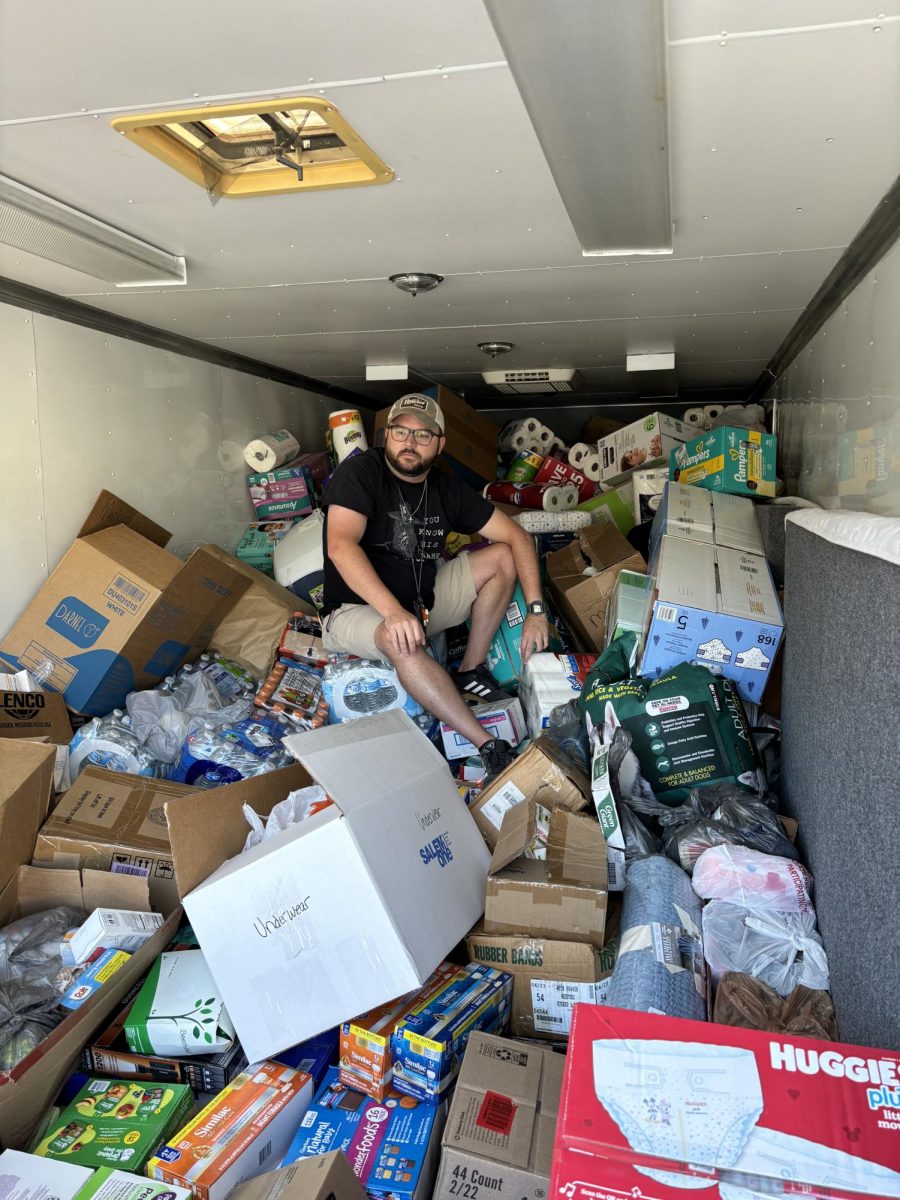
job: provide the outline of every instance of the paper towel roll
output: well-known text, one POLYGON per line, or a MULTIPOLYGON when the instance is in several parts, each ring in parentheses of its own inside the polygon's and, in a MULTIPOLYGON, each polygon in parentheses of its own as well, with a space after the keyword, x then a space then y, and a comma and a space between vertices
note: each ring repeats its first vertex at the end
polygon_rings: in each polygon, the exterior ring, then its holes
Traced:
POLYGON ((591 513, 576 511, 550 512, 539 510, 529 510, 515 515, 513 519, 518 523, 529 533, 577 532, 591 523, 591 513))
POLYGON ((568 454, 568 460, 569 464, 579 470, 583 470, 583 464, 591 455, 596 454, 596 447, 582 442, 577 442, 571 447, 568 454))
POLYGON ((601 463, 599 454, 593 453, 583 460, 580 469, 585 476, 594 483, 599 483, 601 472, 601 463))
POLYGON ((537 436, 542 446, 549 450, 549 448, 555 437, 553 431, 546 426, 540 425, 537 436))
POLYGON ((563 441, 555 434, 547 452, 549 456, 557 457, 562 461, 568 461, 568 452, 563 441))
POLYGON ((352 409, 333 411, 329 416, 329 425, 332 435, 334 453, 338 463, 342 462, 355 450, 365 451, 368 447, 367 441, 359 411, 352 409))
POLYGON ((522 449, 537 449, 539 444, 536 439, 542 424, 535 418, 527 418, 509 422, 501 432, 499 440, 500 449, 507 451, 518 451, 522 449))
POLYGON ((578 487, 570 484, 556 486, 552 485, 522 484, 499 482, 485 486, 483 494, 490 501, 515 505, 523 508, 536 509, 552 512, 573 510, 578 503, 578 487))
POLYGON ((244 461, 256 474, 273 470, 297 456, 300 451, 299 442, 289 430, 282 429, 253 440, 244 448, 244 461))
POLYGON ((704 427, 705 423, 705 415, 703 407, 693 407, 685 410, 682 418, 683 422, 693 427, 700 429, 704 427))
POLYGON ((703 407, 704 417, 704 422, 707 428, 711 425, 709 424, 723 413, 723 406, 719 405, 709 405, 703 407))
POLYGON ((505 480, 509 482, 524 483, 532 482, 537 474, 544 460, 541 455, 528 450, 521 450, 514 457, 506 473, 505 480))

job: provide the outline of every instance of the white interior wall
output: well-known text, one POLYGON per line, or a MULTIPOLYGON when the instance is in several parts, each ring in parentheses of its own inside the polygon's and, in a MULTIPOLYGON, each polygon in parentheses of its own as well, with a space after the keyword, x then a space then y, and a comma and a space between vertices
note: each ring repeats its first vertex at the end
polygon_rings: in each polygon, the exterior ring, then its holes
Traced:
POLYGON ((246 489, 242 449, 254 436, 283 426, 292 429, 304 449, 321 448, 328 412, 342 406, 325 397, 10 306, 0 305, 0 408, 7 477, 0 545, 3 567, 0 573, 0 633, 9 628, 67 549, 101 488, 113 491, 174 533, 168 548, 183 558, 200 543, 213 541, 232 551, 254 514, 246 489))

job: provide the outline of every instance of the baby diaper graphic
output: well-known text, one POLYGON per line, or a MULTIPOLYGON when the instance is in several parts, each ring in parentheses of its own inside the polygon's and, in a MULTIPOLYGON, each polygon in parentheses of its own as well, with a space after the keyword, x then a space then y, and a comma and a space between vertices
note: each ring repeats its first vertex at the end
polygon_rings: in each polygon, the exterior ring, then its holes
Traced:
MULTIPOLYGON (((763 1109, 762 1092, 754 1054, 747 1049, 691 1043, 622 1039, 594 1041, 593 1050, 594 1087, 597 1096, 634 1150, 647 1155, 695 1164, 700 1168, 730 1167, 737 1161, 763 1109)), ((638 1170, 663 1183, 682 1188, 708 1188, 716 1181, 686 1174, 636 1166, 638 1170)))

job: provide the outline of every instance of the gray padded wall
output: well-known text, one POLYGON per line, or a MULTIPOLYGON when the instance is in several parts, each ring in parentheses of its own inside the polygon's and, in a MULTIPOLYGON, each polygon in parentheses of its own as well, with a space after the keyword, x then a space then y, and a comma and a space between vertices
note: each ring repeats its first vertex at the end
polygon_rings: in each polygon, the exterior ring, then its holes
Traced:
POLYGON ((900 568, 880 559, 838 546, 788 521, 786 528, 785 644, 783 702, 783 797, 785 810, 800 823, 800 847, 815 879, 815 902, 828 957, 841 1041, 900 1050, 900 710, 900 568))

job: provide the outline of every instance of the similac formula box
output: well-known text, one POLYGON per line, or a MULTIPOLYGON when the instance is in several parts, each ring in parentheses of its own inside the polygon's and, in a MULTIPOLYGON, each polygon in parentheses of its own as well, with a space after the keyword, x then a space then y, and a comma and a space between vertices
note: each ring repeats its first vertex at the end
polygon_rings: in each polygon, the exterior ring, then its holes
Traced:
POLYGON ((419 1005, 397 1025, 390 1041, 394 1064, 394 1083, 397 1090, 419 1099, 435 1101, 445 1096, 455 1080, 470 1033, 475 1029, 490 1033, 502 1033, 509 1021, 513 980, 510 974, 477 964, 469 964, 445 982, 444 986, 419 1005))
POLYGON ((819 1200, 859 1196, 900 1197, 900 1157, 898 1153, 900 1093, 900 1056, 898 1052, 584 1004, 575 1007, 557 1126, 550 1196, 575 1200, 642 1197, 646 1200, 683 1200, 686 1190, 727 1200, 804 1195, 819 1200))
POLYGON ((672 448, 669 459, 671 480, 712 490, 754 497, 774 497, 776 492, 776 437, 770 434, 732 427, 719 427, 672 448))
POLYGON ((302 1159, 342 1150, 371 1200, 426 1200, 431 1195, 445 1115, 445 1107, 426 1103, 390 1089, 381 1102, 348 1088, 340 1081, 338 1069, 333 1068, 328 1073, 283 1160, 285 1166, 302 1159))

